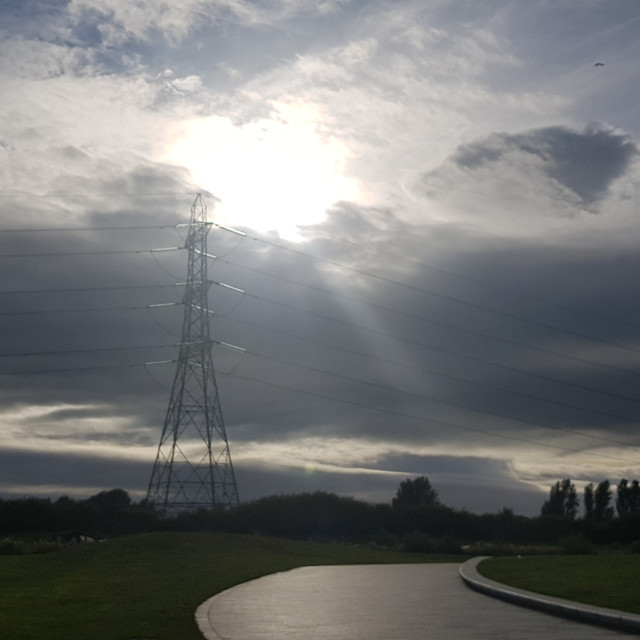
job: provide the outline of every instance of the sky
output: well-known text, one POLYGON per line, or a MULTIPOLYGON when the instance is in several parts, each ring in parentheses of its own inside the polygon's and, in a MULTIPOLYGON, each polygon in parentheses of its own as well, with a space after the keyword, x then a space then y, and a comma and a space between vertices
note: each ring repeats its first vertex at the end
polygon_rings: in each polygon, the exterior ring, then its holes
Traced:
POLYGON ((426 474, 445 505, 480 513, 509 509, 536 516, 555 481, 569 476, 577 485, 640 477, 640 404, 639 191, 640 15, 636 0, 368 0, 138 0, 7 0, 0 10, 0 496, 88 496, 116 486, 144 499, 158 445, 174 372, 175 360, 182 322, 181 286, 186 276, 185 227, 195 194, 203 193, 212 223, 243 230, 244 238, 215 225, 208 238, 209 278, 244 291, 212 286, 209 300, 214 338, 247 350, 213 349, 220 398, 241 500, 315 490, 387 503, 405 478, 426 474))

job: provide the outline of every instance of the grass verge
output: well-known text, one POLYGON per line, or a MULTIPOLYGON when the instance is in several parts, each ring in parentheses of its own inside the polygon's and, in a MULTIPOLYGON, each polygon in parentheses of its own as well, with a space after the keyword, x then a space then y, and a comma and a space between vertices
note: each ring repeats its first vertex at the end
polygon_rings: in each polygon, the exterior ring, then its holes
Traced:
POLYGON ((309 565, 398 563, 460 560, 459 556, 431 556, 393 552, 349 546, 240 535, 184 533, 152 533, 113 539, 100 543, 79 545, 46 555, 0 556, 0 638, 15 640, 67 640, 71 638, 134 640, 203 640, 193 619, 196 607, 210 596, 234 585, 271 573, 309 565))
POLYGON ((480 563, 478 570, 481 575, 505 584, 543 594, 567 599, 578 602, 640 614, 640 582, 638 578, 640 570, 640 555, 602 555, 570 556, 530 556, 519 558, 492 558, 480 563))

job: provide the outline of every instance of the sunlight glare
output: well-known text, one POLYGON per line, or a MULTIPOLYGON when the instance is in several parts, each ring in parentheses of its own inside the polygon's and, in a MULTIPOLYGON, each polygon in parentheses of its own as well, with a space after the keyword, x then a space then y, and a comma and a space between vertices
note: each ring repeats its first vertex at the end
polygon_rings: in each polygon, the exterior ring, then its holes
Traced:
POLYGON ((358 190, 356 181, 343 175, 349 153, 346 147, 336 139, 326 139, 318 134, 313 111, 305 106, 280 104, 276 118, 258 120, 236 127, 228 118, 214 116, 191 120, 182 125, 164 160, 188 167, 197 185, 221 199, 215 210, 216 221, 230 226, 248 227, 261 232, 275 231, 283 238, 296 239, 298 226, 320 223, 324 218, 326 210, 339 200, 357 200, 358 190))

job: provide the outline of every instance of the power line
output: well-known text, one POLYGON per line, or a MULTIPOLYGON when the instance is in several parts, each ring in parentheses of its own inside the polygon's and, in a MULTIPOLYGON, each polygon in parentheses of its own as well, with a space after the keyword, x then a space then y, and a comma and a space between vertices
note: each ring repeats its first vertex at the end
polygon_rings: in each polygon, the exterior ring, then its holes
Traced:
POLYGON ((138 306, 134 305, 128 306, 99 307, 89 308, 72 308, 43 310, 19 311, 7 312, 0 312, 0 317, 22 316, 76 313, 103 312, 141 310, 147 310, 151 307, 160 306, 177 306, 183 303, 161 303, 161 305, 146 305, 138 306))
POLYGON ((635 444, 617 441, 613 439, 542 423, 468 406, 461 403, 446 401, 424 394, 403 390, 337 373, 324 370, 313 366, 296 363, 271 356, 267 356, 253 351, 247 351, 247 355, 271 360, 278 363, 326 375, 338 379, 374 387, 382 390, 405 395, 430 402, 465 410, 470 412, 508 420, 526 425, 555 430, 601 441, 611 444, 616 444, 629 447, 638 447, 635 444))
POLYGON ((25 258, 48 257, 90 256, 105 255, 148 254, 153 254, 162 252, 182 250, 185 247, 170 247, 166 248, 162 248, 142 250, 118 250, 96 251, 56 252, 28 253, 0 254, 0 258, 25 258))
MULTIPOLYGON (((613 366, 547 349, 531 346, 518 341, 511 340, 464 327, 432 319, 422 315, 406 312, 380 304, 374 303, 345 294, 341 294, 324 288, 311 285, 249 267, 245 267, 235 262, 222 260, 221 262, 253 271, 262 275, 324 293, 331 296, 348 300, 417 320, 482 337, 527 349, 538 351, 543 353, 612 369, 631 375, 638 375, 637 372, 613 366)), ((513 318, 569 335, 576 336, 591 342, 604 344, 626 351, 640 353, 640 349, 621 345, 612 342, 586 336, 551 326, 495 311, 475 305, 470 305, 489 312, 513 318)), ((397 283, 403 286, 411 286, 401 283, 397 283)), ((468 304, 463 301, 458 301, 462 304, 468 304)), ((269 301, 275 304, 280 304, 274 301, 269 301)))
MULTIPOLYGON (((627 421, 635 422, 635 420, 626 416, 599 411, 562 402, 511 390, 439 372, 432 369, 426 369, 356 351, 352 349, 337 347, 328 343, 292 335, 286 332, 267 329, 300 340, 359 356, 371 359, 428 375, 432 375, 483 388, 544 403, 572 409, 595 415, 627 421)), ((168 348, 178 346, 174 344, 95 348, 29 352, 0 354, 0 358, 77 354, 83 353, 168 348)), ((108 310, 141 309, 149 307, 114 307, 110 308, 88 309, 84 311, 108 310)), ((33 313, 44 313, 41 311, 35 312, 14 312, 10 315, 25 315, 33 313)), ((72 310, 56 310, 51 312, 63 313, 82 310, 74 309, 72 310)), ((246 324, 256 326, 260 329, 264 327, 246 321, 238 320, 246 324)), ((443 402, 432 397, 432 401, 443 402)), ((328 375, 330 372, 324 371, 328 375)))
MULTIPOLYGON (((629 348, 618 344, 513 314, 496 310, 486 306, 466 301, 459 298, 388 278, 304 251, 285 246, 273 241, 235 230, 210 221, 209 225, 232 231, 249 239, 275 248, 363 275, 408 288, 456 303, 524 322, 583 338, 622 348, 629 348)), ((465 275, 409 258, 405 255, 388 252, 366 246, 367 250, 373 254, 385 256, 440 273, 490 288, 511 295, 544 303, 574 313, 579 311, 570 306, 543 298, 526 294, 476 278, 465 275)), ((169 225, 140 225, 87 227, 83 226, 73 227, 44 227, 0 229, 0 233, 67 232, 129 230, 176 229, 186 226, 183 222, 169 225)), ((582 315, 587 315, 621 325, 640 328, 639 324, 626 321, 590 311, 579 310, 582 315)), ((0 257, 42 257, 52 255, 85 255, 84 251, 39 254, 5 254, 0 257)), ((334 242, 338 242, 352 246, 363 247, 363 243, 333 236, 320 232, 315 232, 334 242)), ((251 270, 251 268, 230 261, 229 264, 251 270)), ((309 286, 299 282, 291 281, 302 286, 309 286)), ((114 252, 95 252, 106 254, 114 252)))
MULTIPOLYGON (((284 282, 288 282, 336 297, 350 300, 376 308, 458 331, 463 332, 526 349, 534 350, 542 353, 611 369, 631 375, 637 375, 637 373, 623 368, 605 364, 543 348, 530 346, 523 343, 439 321, 417 314, 413 314, 351 296, 308 284, 241 265, 232 261, 222 260, 222 262, 228 264, 255 272, 284 282)), ((612 342, 590 337, 534 321, 492 310, 482 306, 472 304, 471 306, 493 313, 526 322, 559 332, 579 337, 592 342, 601 343, 628 351, 640 352, 640 349, 620 345, 612 342)), ((19 315, 32 315, 38 313, 65 313, 76 311, 82 312, 88 310, 84 309, 76 310, 67 309, 63 310, 51 311, 14 312, 0 313, 0 316, 19 315)), ((437 295, 466 305, 468 303, 449 296, 444 296, 420 289, 422 291, 431 295, 437 295)), ((90 252, 71 252, 70 253, 42 254, 38 255, 86 255, 90 252)), ((99 290, 113 290, 117 288, 89 288, 77 289, 78 291, 99 290)), ((145 253, 148 251, 115 251, 99 253, 145 253)), ((387 279, 389 282, 411 288, 416 288, 400 282, 387 279)), ((380 277, 373 274, 357 270, 373 277, 380 277)), ((16 254, 20 257, 28 257, 28 254, 16 254)), ((172 250, 180 248, 168 248, 161 251, 172 250)), ((284 304, 273 301, 268 300, 274 304, 284 304)), ((148 250, 153 253, 161 250, 148 250)), ((2 294, 19 292, 0 292, 2 294)), ((114 310, 111 308, 95 310, 114 310)), ((134 287, 122 287, 123 290, 134 287)), ((65 291, 63 288, 56 291, 65 291)), ((39 290, 43 292, 48 290, 39 290)), ((262 299, 258 296, 252 296, 262 299)))
MULTIPOLYGON (((622 368, 593 361, 575 356, 563 354, 539 347, 534 347, 503 338, 497 337, 470 329, 454 326, 446 323, 425 318, 421 318, 425 321, 440 326, 457 331, 486 338, 513 346, 570 360, 603 368, 633 376, 639 376, 640 372, 637 372, 622 368)), ((310 311, 285 303, 276 301, 254 294, 246 293, 245 295, 251 298, 262 300, 274 305, 298 311, 337 323, 348 325, 361 329, 374 332, 377 331, 356 325, 352 323, 325 315, 310 311)), ((422 344, 418 342, 395 337, 395 339, 416 344, 422 344)))
MULTIPOLYGON (((155 363, 132 363, 130 364, 108 365, 99 365, 80 367, 66 367, 62 368, 46 369, 19 371, 0 372, 0 376, 4 377, 30 375, 42 375, 66 373, 81 373, 90 371, 109 370, 145 367, 155 363)), ((162 363, 176 362, 174 360, 167 360, 162 363)))
MULTIPOLYGON (((249 352, 251 355, 272 360, 278 363, 301 368, 337 378, 366 385, 372 385, 382 389, 396 393, 407 394, 426 401, 439 403, 477 413, 482 413, 503 419, 516 421, 538 427, 555 429, 565 432, 573 433, 585 437, 598 439, 610 443, 621 444, 625 446, 635 446, 628 443, 623 443, 584 433, 563 429, 559 427, 544 425, 521 419, 472 408, 464 405, 448 402, 432 397, 401 390, 371 382, 334 373, 306 365, 300 365, 292 362, 253 352, 249 352)), ((355 297, 340 294, 324 289, 278 276, 271 275, 264 272, 259 272, 265 275, 276 278, 285 282, 289 282, 315 290, 364 304, 428 322, 434 322, 455 330, 469 332, 487 338, 505 342, 504 339, 489 335, 438 322, 424 317, 411 314, 387 307, 355 298, 355 297)), ((446 296, 432 292, 388 278, 350 267, 332 261, 322 260, 330 264, 354 271, 363 275, 387 282, 390 284, 397 285, 420 291, 430 295, 434 295, 462 304, 468 305, 488 312, 497 314, 521 321, 541 325, 541 324, 510 314, 506 314, 478 305, 457 299, 451 296, 446 296)), ((27 315, 41 313, 64 313, 82 311, 104 311, 138 309, 148 309, 149 305, 144 306, 112 307, 86 309, 69 309, 49 310, 25 312, 11 312, 0 315, 27 315)), ((97 366, 77 368, 61 368, 37 371, 21 372, 15 372, 23 375, 34 373, 53 373, 87 371, 103 369, 115 369, 145 366, 144 364, 129 364, 125 365, 119 365, 97 366)), ((74 252, 39 254, 11 254, 0 257, 17 257, 73 255, 119 254, 152 253, 159 250, 146 250, 142 251, 118 251, 96 252, 74 252)), ((335 322, 341 322, 358 328, 362 330, 373 331, 364 327, 360 327, 352 323, 347 323, 338 319, 308 311, 295 306, 277 302, 263 297, 250 294, 246 294, 254 298, 274 304, 306 313, 328 320, 335 322)), ((56 353, 66 354, 77 353, 83 353, 95 351, 115 351, 127 349, 164 348, 172 345, 156 345, 146 347, 142 346, 136 347, 120 347, 93 349, 86 349, 64 350, 56 353)), ((525 348, 532 349, 564 358, 576 359, 582 362, 610 368, 614 368, 603 364, 569 356, 555 352, 535 348, 512 341, 505 341, 509 344, 514 344, 520 347, 525 348)), ((522 441, 533 442, 533 441, 494 433, 489 431, 474 429, 450 423, 444 423, 437 421, 427 421, 436 424, 444 424, 471 431, 476 431, 499 437, 505 437, 522 441)), ((127 289, 142 288, 145 286, 129 286, 127 287, 110 287, 80 288, 75 290, 81 291, 94 290, 127 289)), ((34 353, 8 354, 4 357, 35 355, 52 355, 57 352, 32 352, 34 353)), ((465 380, 444 374, 439 374, 435 372, 430 372, 434 375, 440 375, 472 384, 478 384, 471 381, 465 380)), ((546 328, 575 335, 575 332, 567 332, 561 329, 547 325, 542 325, 546 328)), ((579 408, 582 411, 626 419, 621 416, 614 416, 579 408)), ((409 414, 400 412, 395 412, 401 415, 416 419, 418 418, 409 414)), ((635 372, 615 368, 615 369, 632 375, 635 372)), ((545 402, 554 402, 539 398, 529 396, 533 399, 545 402)), ((554 448, 570 451, 578 451, 562 447, 558 447, 554 445, 554 448)), ((579 337, 597 342, 599 340, 590 338, 586 336, 579 336, 579 337)), ((179 285, 151 285, 155 287, 177 286, 179 285)), ((555 403, 572 408, 578 408, 564 403, 555 403)), ((502 392, 509 393, 509 391, 497 388, 494 389, 502 392)), ((4 294, 13 293, 26 293, 28 292, 11 292, 0 292, 4 294)), ((388 411, 384 409, 372 408, 377 411, 388 411)), ((521 371, 518 371, 526 375, 536 375, 521 371)), ((333 397, 332 399, 338 402, 344 401, 333 397)), ((315 259, 317 258, 308 254, 302 254, 315 259)), ((609 345, 620 348, 627 349, 618 345, 609 345)), ((408 341, 415 344, 422 344, 415 341, 408 341)), ((494 366, 503 366, 493 363, 488 363, 494 366)), ((303 391, 289 388, 291 390, 307 393, 303 391)), ((55 292, 64 291, 61 289, 51 291, 55 292)), ((422 345, 428 348, 434 348, 429 345, 422 345)), ((179 249, 183 247, 175 247, 170 250, 179 249)), ((281 385, 275 385, 286 389, 288 388, 281 385)), ((358 405, 367 408, 371 408, 366 405, 358 405)), ((402 366, 408 366, 398 363, 393 363, 402 366)), ((3 375, 13 375, 10 373, 0 374, 3 375)), ((322 398, 319 394, 312 394, 322 398)), ((638 401, 630 397, 630 400, 638 401)), ((480 385, 487 387, 490 385, 480 385)), ((527 394, 518 394, 522 396, 527 394)), ((607 392, 597 391, 601 393, 607 392)), ((541 446, 549 446, 545 444, 541 446)), ((273 245, 282 248, 278 245, 273 245)))
POLYGON ((120 191, 112 192, 79 192, 63 191, 59 192, 51 192, 43 194, 29 193, 0 193, 0 198, 5 199, 17 199, 24 198, 31 199, 35 198, 39 199, 43 199, 63 197, 82 197, 86 198, 95 197, 145 198, 156 198, 171 196, 177 196, 194 195, 198 192, 192 191, 164 192, 142 193, 129 193, 120 191))
POLYGON ((86 232, 125 230, 148 230, 171 229, 177 229, 176 224, 170 225, 145 225, 123 226, 93 227, 52 227, 14 228, 0 228, 0 233, 41 233, 45 232, 49 233, 54 232, 86 232))
MULTIPOLYGON (((636 424, 639 420, 618 414, 591 409, 566 402, 547 398, 537 395, 516 391, 474 380, 440 372, 433 369, 418 367, 398 361, 391 360, 345 347, 333 345, 326 342, 310 338, 304 338, 288 332, 271 328, 244 320, 234 319, 234 321, 263 330, 275 333, 304 342, 328 348, 344 353, 403 368, 410 371, 455 381, 493 391, 526 399, 576 410, 595 415, 626 421, 636 424)), ((635 400, 631 398, 624 399, 636 401, 640 405, 640 400, 635 400)), ((524 376, 529 374, 523 371, 524 376)), ((570 382, 565 384, 572 386, 570 382)), ((599 392, 606 395, 607 392, 599 392)), ((487 362, 490 366, 493 363, 487 362)))
MULTIPOLYGON (((367 354, 351 349, 338 347, 317 340, 301 338, 286 332, 277 331, 283 335, 355 355, 398 366, 421 373, 437 376, 503 393, 527 398, 536 401, 581 411, 585 413, 632 422, 637 422, 631 418, 581 407, 564 402, 556 401, 520 392, 516 392, 483 383, 413 366, 367 354)), ((174 348, 180 343, 173 344, 138 345, 130 346, 88 348, 60 350, 21 352, 0 354, 0 358, 34 357, 79 354, 102 352, 111 352, 174 348)), ((248 354, 285 364, 306 369, 327 375, 346 379, 353 382, 378 386, 397 393, 410 393, 405 391, 350 377, 306 365, 302 365, 270 356, 247 350, 248 354)), ((508 419, 547 428, 558 428, 530 421, 485 411, 419 394, 418 397, 426 400, 508 419)), ((570 429, 571 433, 628 446, 636 446, 629 443, 624 443, 579 432, 570 429)), ((20 371, 19 374, 27 374, 31 371, 20 371)), ((252 325, 262 328, 258 325, 252 325)))
POLYGON ((229 373, 231 377, 246 381, 261 384, 273 388, 277 388, 352 406, 419 421, 424 424, 429 424, 447 427, 520 442, 572 453, 613 460, 619 462, 637 464, 637 460, 632 460, 610 455, 561 446, 525 438, 462 425, 455 423, 431 419, 426 419, 422 416, 418 416, 397 410, 370 406, 355 401, 338 398, 329 395, 297 388, 234 373, 229 373))
MULTIPOLYGON (((471 308, 560 333, 583 339, 588 341, 618 348, 627 351, 640 353, 640 348, 636 348, 573 331, 510 313, 496 310, 486 306, 469 302, 453 296, 432 291, 428 289, 405 283, 360 269, 322 258, 293 249, 287 248, 265 240, 258 241, 320 261, 390 284, 397 285, 421 293, 471 308)), ((343 294, 340 294, 318 287, 242 265, 235 262, 222 260, 222 262, 263 275, 339 297, 366 304, 373 307, 433 323, 439 322, 420 315, 403 312, 381 305, 343 294)), ((474 332, 479 335, 513 344, 522 345, 520 343, 482 333, 474 332)), ((640 325, 630 325, 639 329, 640 325)), ((471 330, 454 327, 466 331, 471 330)), ((557 353, 548 350, 547 353, 557 353)), ((256 240, 252 236, 247 237, 256 240)))
POLYGON ((184 286, 182 283, 175 283, 173 284, 160 284, 138 285, 113 286, 91 287, 65 288, 16 290, 8 290, 0 291, 0 295, 15 295, 32 294, 55 293, 96 292, 111 291, 149 289, 174 288, 184 286))
MULTIPOLYGON (((362 331, 369 331, 415 345, 417 344, 425 348, 442 352, 496 367, 545 380, 554 382, 620 399, 638 402, 637 398, 611 393, 583 385, 578 385, 547 376, 543 376, 450 350, 432 346, 422 342, 395 337, 390 334, 370 329, 366 327, 334 318, 282 303, 252 294, 245 294, 251 297, 318 317, 322 319, 347 325, 362 331)), ((71 308, 48 310, 18 311, 0 313, 0 317, 26 316, 49 314, 81 313, 138 310, 147 309, 156 305, 147 305, 141 306, 129 305, 127 306, 80 308, 71 308)), ((470 381, 454 376, 448 376, 432 370, 423 370, 431 374, 485 387, 506 393, 517 394, 515 392, 470 381)), ((74 291, 101 290, 135 289, 140 287, 135 286, 123 287, 79 288, 74 291)), ((527 397, 550 403, 577 408, 572 405, 520 393, 520 397, 527 397)), ((141 287, 175 287, 181 284, 172 285, 144 285, 141 287)), ((353 298, 340 294, 335 294, 327 290, 322 291, 340 297, 353 298)), ((389 308, 384 309, 405 315, 415 316, 389 308)), ((586 360, 583 361, 600 366, 608 366, 586 360)), ((165 303, 169 305, 176 306, 182 303, 165 303)), ((555 356, 564 357, 564 355, 552 352, 555 356)), ((39 290, 42 291, 73 291, 64 290, 39 290)), ((621 419, 628 420, 625 416, 616 416, 621 419)), ((0 292, 1 293, 27 293, 25 292, 0 292)), ((274 276, 270 276, 287 281, 287 279, 274 276)), ((527 348, 534 348, 524 345, 518 345, 527 348)), ((617 417, 612 414, 605 414, 611 417, 617 417)), ((302 286, 309 286, 298 282, 302 286)), ((321 289, 317 287, 310 287, 314 289, 321 289)), ((366 304, 370 304, 363 301, 358 301, 366 304)), ((456 326, 452 328, 459 330, 456 326)))
MULTIPOLYGON (((330 295, 426 322, 438 324, 457 331, 463 331, 488 339, 497 340, 526 349, 531 349, 562 358, 576 359, 585 363, 615 369, 624 373, 635 375, 635 372, 549 350, 542 349, 473 330, 437 321, 417 314, 413 314, 344 294, 340 294, 330 290, 255 269, 230 261, 222 260, 222 262, 286 282, 291 283, 330 295)), ((589 341, 601 343, 628 351, 640 351, 640 350, 595 338, 518 316, 494 310, 483 305, 479 305, 385 277, 339 263, 253 236, 246 236, 252 239, 283 250, 289 251, 373 278, 381 279, 389 283, 416 290, 488 312, 582 338, 589 341)), ((88 287, 73 289, 48 289, 25 291, 2 291, 0 294, 36 293, 51 292, 120 290, 139 288, 159 288, 180 285, 141 285, 124 287, 88 287)), ((25 257, 49 255, 69 255, 141 253, 180 249, 184 247, 173 247, 166 249, 124 251, 88 252, 61 252, 41 254, 6 254, 0 257, 25 257)), ((176 225, 146 225, 148 226, 104 227, 44 228, 38 230, 95 230, 169 228, 176 228, 176 225)), ((16 312, 10 312, 2 315, 21 315, 41 313, 65 313, 77 311, 92 311, 134 309, 143 307, 111 307, 94 309, 71 309, 16 312)), ((254 295, 253 297, 308 313, 312 313, 302 309, 254 295)), ((27 229, 3 230, 16 232, 31 231, 27 229)), ((337 319, 315 314, 321 317, 337 322, 337 319)))
POLYGON ((37 357, 46 356, 69 355, 91 353, 129 351, 146 350, 172 348, 179 346, 179 344, 165 344, 157 345, 140 345, 109 347, 96 347, 90 348, 68 349, 41 351, 20 352, 10 353, 0 353, 0 358, 37 357))
MULTIPOLYGON (((291 252, 347 270, 392 284, 397 285, 458 304, 568 335, 621 349, 640 353, 640 349, 566 329, 510 313, 500 311, 455 297, 405 283, 318 256, 251 235, 243 234, 248 238, 282 250, 291 252)), ((228 264, 264 275, 339 297, 362 303, 377 308, 433 323, 438 322, 416 314, 409 314, 386 306, 373 303, 304 283, 272 274, 230 261, 221 260, 228 264)), ((147 250, 80 252, 52 252, 32 254, 0 254, 0 258, 44 257, 66 256, 133 254, 163 251, 168 249, 147 250)), ((166 225, 144 226, 133 226, 54 228, 40 228, 36 231, 94 231, 128 229, 155 229, 176 228, 182 225, 166 225)), ((374 250, 374 252, 395 257, 410 263, 437 270, 446 273, 450 272, 399 256, 374 250)), ((533 348, 516 341, 512 341, 475 331, 476 335, 513 344, 527 348, 533 348)), ((0 232, 28 232, 34 229, 5 229, 0 232)), ((567 357, 574 357, 546 349, 545 353, 567 357)), ((478 283, 493 286, 476 279, 465 278, 478 283)), ((448 325, 452 328, 469 332, 470 330, 448 325)), ((573 311, 570 307, 549 303, 573 311)), ((625 369, 618 370, 635 375, 635 373, 625 369)), ((632 323, 622 323, 628 326, 640 327, 632 323)), ((358 245, 352 241, 340 240, 351 244, 358 245)), ((178 250, 184 247, 175 247, 170 250, 178 250)), ((450 274, 457 277, 466 278, 457 274, 450 274)), ((611 322, 619 322, 610 318, 611 322)), ((211 223, 215 226, 225 227, 211 223)))
MULTIPOLYGON (((282 281, 291 283, 330 295, 367 305, 372 307, 458 331, 501 342, 521 348, 533 350, 558 357, 615 370, 626 374, 637 375, 634 371, 546 349, 535 347, 489 334, 439 321, 417 314, 413 314, 337 292, 241 265, 232 261, 222 260, 222 262, 282 281)), ((594 342, 606 344, 623 350, 639 352, 640 350, 620 345, 612 342, 590 337, 570 331, 496 311, 477 305, 471 305, 486 311, 513 318, 523 322, 527 322, 594 342)), ((23 291, 2 291, 0 294, 37 293, 51 292, 124 290, 137 288, 166 287, 180 285, 143 285, 139 287, 132 286, 124 287, 91 287, 72 289, 58 289, 23 291)), ((1 316, 35 315, 41 313, 64 313, 98 311, 107 311, 144 308, 131 306, 88 309, 72 309, 10 312, 0 313, 1 316)), ((145 253, 181 249, 178 247, 159 250, 96 252, 106 254, 133 253, 145 253)), ((86 255, 94 252, 70 252, 50 254, 30 254, 33 255, 86 255)), ((253 295, 254 298, 265 300, 274 304, 285 304, 253 295)), ((462 304, 468 303, 449 296, 444 296, 462 304)), ((392 280, 388 281, 403 286, 412 286, 392 280)), ((374 274, 359 270, 359 272, 379 278, 374 274)), ((28 254, 16 254, 20 257, 28 257, 28 254)), ((318 316, 335 321, 336 319, 323 316, 318 316)), ((292 306, 295 310, 307 311, 292 306)))
MULTIPOLYGON (((240 375, 232 372, 226 375, 239 379, 299 393, 319 398, 387 414, 413 419, 425 423, 455 428, 462 430, 526 443, 567 452, 576 453, 623 462, 635 463, 635 461, 615 456, 572 448, 535 440, 462 425, 445 421, 431 419, 425 420, 424 417, 396 410, 378 407, 332 396, 240 375)), ((155 362, 137 363, 115 365, 103 365, 22 371, 0 372, 0 376, 35 375, 42 375, 66 373, 82 373, 90 371, 128 369, 146 367, 153 365, 176 363, 176 359, 155 362)), ((546 426, 530 422, 533 426, 556 429, 565 433, 573 433, 585 437, 603 440, 609 444, 622 444, 626 446, 636 446, 592 435, 565 429, 546 426)), ((408 393, 421 398, 420 394, 415 394, 356 379, 351 379, 356 382, 381 387, 393 392, 408 393)), ((347 377, 314 369, 318 372, 341 378, 347 377)), ((302 365, 281 361, 296 367, 309 368, 302 365)), ((252 355, 277 360, 260 354, 248 352, 252 355)), ((529 422, 508 417, 506 419, 522 422, 529 422)), ((469 410, 473 412, 488 413, 474 409, 469 410)))
MULTIPOLYGON (((321 235, 333 241, 362 248, 363 246, 371 253, 392 258, 405 263, 466 281, 476 285, 480 285, 495 291, 535 302, 537 304, 541 303, 576 314, 577 313, 623 326, 635 328, 640 328, 640 324, 596 312, 591 309, 585 310, 576 308, 566 304, 538 296, 524 293, 520 290, 515 290, 507 286, 491 283, 481 279, 466 275, 409 258, 405 255, 393 253, 369 246, 362 243, 340 238, 315 230, 316 235, 321 235)), ((286 251, 290 248, 270 242, 271 246, 277 247, 286 251)), ((299 252, 313 259, 321 260, 323 259, 304 252, 299 252)), ((247 237, 258 242, 263 242, 263 239, 252 236, 247 237)))
MULTIPOLYGON (((631 401, 636 403, 640 402, 638 398, 617 393, 612 393, 588 386, 569 382, 550 376, 534 373, 492 361, 458 352, 454 350, 436 346, 408 338, 401 338, 380 330, 366 327, 350 322, 303 309, 250 294, 245 295, 269 302, 273 304, 296 310, 306 314, 347 326, 376 335, 387 338, 392 338, 413 347, 417 346, 448 355, 453 355, 474 362, 504 370, 511 373, 516 373, 556 384, 561 384, 592 393, 597 393, 621 400, 631 401)), ((242 320, 234 318, 234 322, 247 322, 242 320)))
MULTIPOLYGON (((249 297, 317 317, 321 319, 345 325, 363 331, 371 332, 388 338, 390 337, 407 344, 416 345, 432 350, 477 362, 487 365, 548 381, 562 384, 579 389, 597 393, 619 399, 636 402, 640 402, 638 399, 620 394, 608 392, 595 388, 568 382, 560 379, 533 373, 448 349, 438 347, 422 342, 398 337, 388 333, 300 308, 294 305, 290 305, 250 293, 243 293, 249 297)), ((0 312, 0 317, 44 315, 45 314, 85 313, 96 312, 125 311, 149 309, 158 305, 128 306, 54 309, 50 310, 43 310, 0 312)), ((0 292, 0 294, 67 291, 93 291, 146 288, 155 287, 160 288, 181 286, 181 282, 173 285, 147 285, 123 287, 104 287, 52 290, 0 292)), ((432 370, 423 370, 431 374, 479 385, 471 381, 439 373, 432 370)), ((488 385, 482 386, 507 393, 518 393, 488 385)), ((386 310, 412 317, 416 316, 385 307, 386 310)), ((323 290, 327 293, 341 297, 357 300, 348 296, 323 290)), ((580 358, 581 361, 599 366, 608 366, 580 358)), ((162 303, 162 306, 177 306, 183 303, 162 303)), ((573 406, 554 401, 537 398, 546 402, 553 402, 566 406, 573 406)), ((567 357, 563 354, 550 352, 559 357, 567 357)), ((518 345, 523 348, 536 349, 527 345, 518 345)), ((252 324, 238 318, 234 321, 252 324)), ((447 327, 456 330, 462 330, 443 323, 447 327)), ((536 398, 526 394, 518 394, 522 396, 536 398)), ((276 276, 270 276, 278 279, 287 280, 276 276)), ((629 419, 622 416, 616 416, 621 419, 629 419)), ((363 301, 358 301, 366 304, 370 304, 363 301)))

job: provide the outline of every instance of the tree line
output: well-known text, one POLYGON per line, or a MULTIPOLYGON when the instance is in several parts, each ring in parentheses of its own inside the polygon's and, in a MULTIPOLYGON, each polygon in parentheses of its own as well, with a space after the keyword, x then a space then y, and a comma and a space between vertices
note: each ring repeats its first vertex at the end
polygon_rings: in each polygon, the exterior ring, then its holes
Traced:
MULTIPOLYGON (((612 520, 617 512, 618 518, 636 517, 640 515, 640 484, 638 480, 621 479, 616 488, 616 497, 614 502, 612 488, 609 480, 602 481, 595 488, 592 482, 586 485, 583 492, 584 519, 595 524, 599 524, 612 520)), ((568 477, 551 486, 549 497, 544 503, 540 515, 575 519, 579 513, 580 500, 574 483, 568 477)))
POLYGON ((126 491, 119 489, 104 491, 87 499, 79 500, 64 496, 55 500, 43 498, 0 499, 0 538, 38 536, 65 541, 80 536, 102 537, 152 531, 214 531, 372 544, 415 551, 452 552, 467 546, 488 545, 558 545, 563 541, 579 539, 588 544, 640 544, 640 491, 638 481, 620 481, 614 503, 611 485, 606 481, 584 489, 585 517, 578 517, 580 500, 574 484, 567 478, 552 486, 538 517, 518 516, 510 509, 479 515, 445 506, 426 476, 403 480, 391 503, 375 504, 326 492, 320 492, 268 496, 230 508, 186 512, 170 517, 163 517, 144 502, 134 503, 126 491))

